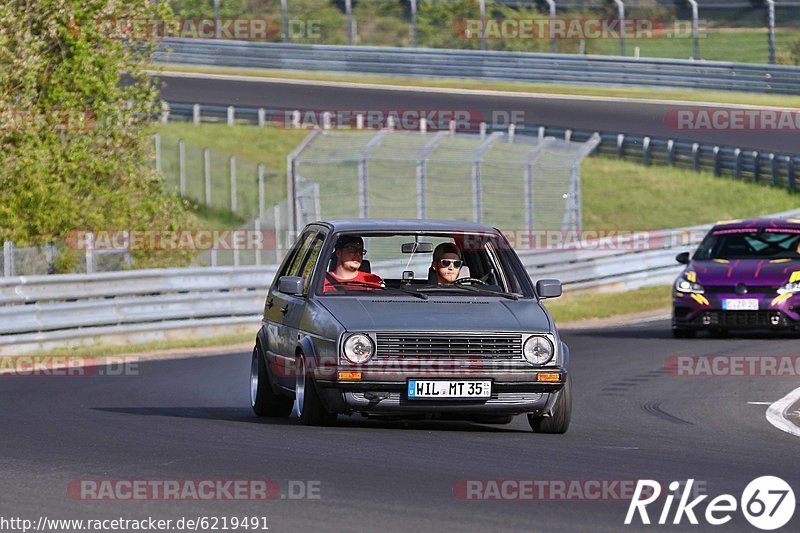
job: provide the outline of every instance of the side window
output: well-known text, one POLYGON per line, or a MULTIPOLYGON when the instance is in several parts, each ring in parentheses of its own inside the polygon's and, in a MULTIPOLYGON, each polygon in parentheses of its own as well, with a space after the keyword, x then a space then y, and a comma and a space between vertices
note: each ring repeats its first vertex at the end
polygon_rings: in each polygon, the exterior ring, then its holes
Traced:
POLYGON ((307 253, 309 247, 313 241, 315 232, 309 231, 301 235, 291 252, 287 260, 284 264, 278 276, 295 276, 299 275, 300 268, 307 253))
POLYGON ((313 273, 314 267, 317 263, 324 240, 324 235, 318 233, 311 246, 305 262, 299 275, 303 277, 305 281, 304 294, 308 294, 309 285, 313 273))

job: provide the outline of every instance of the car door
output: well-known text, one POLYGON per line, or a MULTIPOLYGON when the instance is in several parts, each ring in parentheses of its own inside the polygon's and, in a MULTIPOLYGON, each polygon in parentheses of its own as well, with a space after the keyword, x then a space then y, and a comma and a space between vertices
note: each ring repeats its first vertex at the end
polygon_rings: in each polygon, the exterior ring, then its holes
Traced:
POLYGON ((309 229, 302 234, 288 254, 277 274, 266 300, 263 319, 266 331, 267 345, 265 354, 270 371, 275 381, 278 385, 289 389, 293 388, 294 378, 293 374, 296 340, 296 331, 292 331, 288 318, 290 310, 295 314, 299 298, 282 293, 278 290, 279 279, 284 276, 299 276, 310 247, 314 243, 317 230, 309 229))

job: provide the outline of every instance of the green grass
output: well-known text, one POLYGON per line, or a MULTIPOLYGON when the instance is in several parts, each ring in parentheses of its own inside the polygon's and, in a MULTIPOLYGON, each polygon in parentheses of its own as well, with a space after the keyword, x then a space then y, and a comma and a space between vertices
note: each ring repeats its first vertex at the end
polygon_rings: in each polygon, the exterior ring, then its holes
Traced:
POLYGON ((768 95, 736 92, 683 89, 663 89, 653 88, 576 86, 564 84, 505 82, 458 78, 451 79, 402 76, 360 75, 356 77, 349 73, 298 71, 176 65, 163 65, 164 69, 170 71, 230 75, 242 75, 286 79, 383 84, 388 85, 501 91, 569 95, 686 101, 785 107, 790 108, 800 108, 800 97, 784 95, 768 95))
POLYGON ((91 358, 137 353, 179 349, 184 349, 226 346, 252 341, 255 339, 255 330, 247 330, 240 328, 234 333, 204 338, 192 337, 188 338, 144 343, 112 344, 99 344, 87 346, 59 347, 36 354, 44 356, 64 355, 91 358))
POLYGON ((605 318, 615 316, 669 308, 671 301, 671 286, 653 286, 630 291, 611 293, 596 293, 580 291, 566 292, 559 298, 550 300, 545 300, 544 304, 556 322, 570 322, 596 318, 605 318))

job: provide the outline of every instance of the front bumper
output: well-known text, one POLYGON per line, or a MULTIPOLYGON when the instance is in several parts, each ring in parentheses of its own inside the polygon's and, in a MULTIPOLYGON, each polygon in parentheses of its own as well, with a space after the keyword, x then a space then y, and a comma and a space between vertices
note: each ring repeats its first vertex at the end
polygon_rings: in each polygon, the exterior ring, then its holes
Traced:
POLYGON ((697 295, 674 291, 673 304, 673 327, 687 329, 740 329, 777 330, 800 329, 800 295, 796 294, 781 298, 777 293, 769 292, 741 295, 729 292, 708 292, 697 295), (758 303, 758 310, 730 310, 725 308, 724 301, 742 299, 756 299, 758 303))

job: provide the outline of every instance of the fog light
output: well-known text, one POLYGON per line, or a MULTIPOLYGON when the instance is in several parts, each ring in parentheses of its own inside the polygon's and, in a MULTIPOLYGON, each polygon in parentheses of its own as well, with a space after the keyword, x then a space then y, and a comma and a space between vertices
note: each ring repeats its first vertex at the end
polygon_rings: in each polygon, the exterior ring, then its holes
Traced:
POLYGON ((711 323, 711 316, 708 314, 704 314, 702 318, 702 321, 703 325, 710 325, 711 323))
POLYGON ((771 325, 776 326, 780 325, 781 319, 780 315, 776 314, 774 314, 770 316, 770 321, 771 325))

